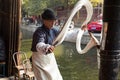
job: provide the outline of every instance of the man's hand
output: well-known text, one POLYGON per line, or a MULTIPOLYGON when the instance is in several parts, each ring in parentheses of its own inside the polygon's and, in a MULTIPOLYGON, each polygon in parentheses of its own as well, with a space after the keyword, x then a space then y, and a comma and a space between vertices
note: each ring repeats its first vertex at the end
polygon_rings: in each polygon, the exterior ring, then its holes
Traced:
POLYGON ((46 54, 52 53, 54 50, 54 46, 50 46, 47 51, 46 54))
POLYGON ((87 30, 87 24, 85 25, 83 25, 81 29, 85 31, 87 30))
POLYGON ((50 46, 48 49, 48 51, 53 52, 55 47, 54 46, 50 46))

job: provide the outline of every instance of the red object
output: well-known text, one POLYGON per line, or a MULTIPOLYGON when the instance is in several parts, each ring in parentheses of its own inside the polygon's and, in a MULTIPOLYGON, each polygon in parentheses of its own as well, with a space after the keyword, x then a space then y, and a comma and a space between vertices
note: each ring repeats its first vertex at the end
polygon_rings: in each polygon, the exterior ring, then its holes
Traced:
POLYGON ((93 21, 91 22, 87 25, 88 31, 92 32, 96 32, 95 33, 97 32, 100 33, 102 28, 102 20, 98 20, 100 21, 93 21))

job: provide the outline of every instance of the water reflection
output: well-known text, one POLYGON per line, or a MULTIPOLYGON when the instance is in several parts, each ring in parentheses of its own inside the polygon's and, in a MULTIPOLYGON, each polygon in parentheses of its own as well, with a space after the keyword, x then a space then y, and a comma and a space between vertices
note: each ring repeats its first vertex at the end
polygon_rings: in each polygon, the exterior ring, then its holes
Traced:
MULTIPOLYGON (((97 57, 95 56, 97 56, 96 52, 97 53, 95 48, 91 49, 88 53, 84 54, 78 54, 76 50, 75 45, 74 43, 64 42, 62 43, 64 44, 62 44, 56 48, 55 52, 57 61, 62 75, 64 79, 65 80, 98 80, 98 74, 97 61, 97 57)), ((84 47, 84 46, 85 45, 81 46, 84 47)))

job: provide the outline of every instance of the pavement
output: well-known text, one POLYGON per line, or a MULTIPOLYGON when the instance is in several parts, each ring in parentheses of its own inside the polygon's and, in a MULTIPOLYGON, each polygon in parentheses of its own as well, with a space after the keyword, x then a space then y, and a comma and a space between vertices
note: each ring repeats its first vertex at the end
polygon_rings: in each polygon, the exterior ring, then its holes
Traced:
POLYGON ((34 24, 26 25, 22 25, 22 23, 20 28, 25 29, 25 30, 34 32, 38 26, 37 26, 34 24))
MULTIPOLYGON (((78 30, 81 28, 76 27, 74 28, 69 30, 66 36, 64 41, 72 42, 76 42, 76 37, 77 39, 78 30)), ((37 27, 40 27, 35 25, 36 24, 31 24, 29 25, 22 25, 21 28, 30 32, 34 32, 35 31, 37 27)), ((82 40, 83 45, 84 44, 88 43, 88 42, 90 38, 89 34, 86 30, 86 32, 84 32, 82 40)), ((99 33, 93 33, 94 37, 95 36, 99 41, 100 39, 101 34, 99 33)))

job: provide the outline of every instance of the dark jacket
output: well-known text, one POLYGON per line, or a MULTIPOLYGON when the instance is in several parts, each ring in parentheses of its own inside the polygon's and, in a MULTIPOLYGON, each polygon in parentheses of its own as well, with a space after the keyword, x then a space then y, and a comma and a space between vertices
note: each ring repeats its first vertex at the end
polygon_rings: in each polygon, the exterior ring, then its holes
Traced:
POLYGON ((58 35, 59 31, 54 28, 50 29, 47 29, 43 24, 42 26, 37 28, 33 35, 33 38, 31 51, 36 52, 37 52, 36 47, 37 43, 42 42, 46 44, 48 44, 52 45, 53 41, 56 37, 58 35))

